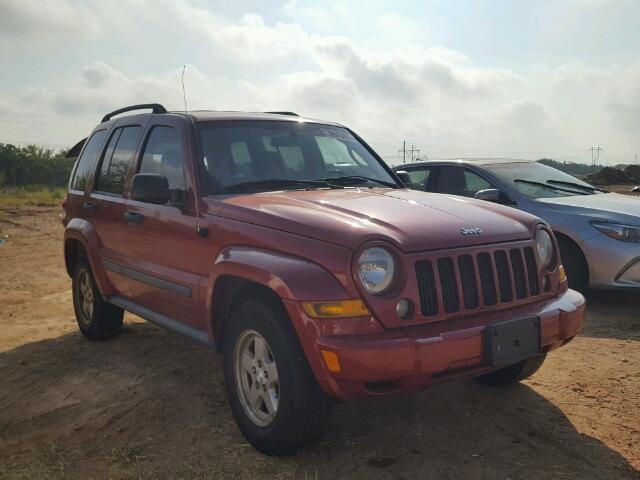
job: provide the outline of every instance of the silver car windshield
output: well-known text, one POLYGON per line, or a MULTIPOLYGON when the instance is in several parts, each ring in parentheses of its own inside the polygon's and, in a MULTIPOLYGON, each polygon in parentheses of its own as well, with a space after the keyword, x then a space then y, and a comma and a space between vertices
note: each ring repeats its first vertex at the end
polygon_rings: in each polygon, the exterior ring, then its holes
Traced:
POLYGON ((484 166, 528 198, 534 199, 538 198, 561 197, 580 195, 589 195, 601 193, 597 188, 579 179, 554 168, 535 162, 516 162, 512 163, 489 164, 484 166))

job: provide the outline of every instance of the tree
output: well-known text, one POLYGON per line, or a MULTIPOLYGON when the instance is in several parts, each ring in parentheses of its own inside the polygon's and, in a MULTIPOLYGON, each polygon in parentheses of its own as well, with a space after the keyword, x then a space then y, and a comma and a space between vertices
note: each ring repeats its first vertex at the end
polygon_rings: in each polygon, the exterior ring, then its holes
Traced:
POLYGON ((33 145, 22 147, 9 144, 0 144, 0 185, 7 183, 15 186, 33 184, 56 185, 65 185, 68 180, 75 159, 67 158, 64 151, 55 152, 51 150, 33 145))

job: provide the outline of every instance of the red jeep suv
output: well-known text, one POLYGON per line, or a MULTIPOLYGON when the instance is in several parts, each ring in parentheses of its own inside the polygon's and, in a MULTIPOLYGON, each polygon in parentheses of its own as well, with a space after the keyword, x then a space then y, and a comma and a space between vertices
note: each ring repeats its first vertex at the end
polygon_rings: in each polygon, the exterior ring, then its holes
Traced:
POLYGON ((554 235, 542 220, 515 209, 461 197, 420 192, 404 188, 399 178, 357 134, 341 125, 303 118, 290 112, 249 113, 200 111, 168 112, 159 103, 122 108, 105 116, 89 137, 71 150, 80 154, 71 177, 65 207, 64 256, 73 287, 73 302, 80 331, 92 341, 113 337, 121 328, 125 310, 221 351, 229 403, 241 431, 255 448, 270 455, 290 455, 318 440, 330 409, 331 397, 339 399, 389 395, 423 388, 436 381, 472 377, 487 385, 505 385, 529 377, 539 368, 548 352, 570 341, 583 325, 584 297, 568 288, 554 235), (147 108, 152 112, 125 116, 118 114, 147 108))

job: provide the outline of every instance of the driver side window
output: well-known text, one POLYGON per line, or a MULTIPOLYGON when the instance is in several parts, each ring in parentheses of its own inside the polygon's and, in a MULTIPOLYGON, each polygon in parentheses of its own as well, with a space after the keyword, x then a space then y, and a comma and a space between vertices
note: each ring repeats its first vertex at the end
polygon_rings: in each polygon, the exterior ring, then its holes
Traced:
POLYGON ((492 184, 479 175, 465 168, 454 166, 441 166, 438 173, 435 192, 440 193, 444 193, 469 197, 473 197, 478 191, 492 188, 496 188, 492 184))
POLYGON ((178 132, 174 128, 166 126, 156 126, 151 130, 145 148, 140 168, 139 173, 151 173, 163 175, 167 178, 170 189, 175 189, 186 190, 186 185, 183 163, 182 148, 180 138, 178 132))

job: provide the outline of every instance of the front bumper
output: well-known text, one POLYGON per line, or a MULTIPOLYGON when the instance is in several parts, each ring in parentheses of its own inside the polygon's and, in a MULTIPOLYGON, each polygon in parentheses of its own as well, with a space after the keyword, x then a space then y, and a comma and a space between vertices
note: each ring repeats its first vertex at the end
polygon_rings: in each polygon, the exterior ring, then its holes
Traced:
POLYGON ((352 335, 322 336, 317 338, 312 348, 305 347, 307 356, 316 355, 309 361, 319 382, 325 391, 331 395, 343 399, 399 393, 423 388, 432 382, 462 376, 474 376, 490 369, 484 362, 483 334, 486 325, 508 319, 534 315, 539 315, 541 319, 542 346, 545 353, 562 345, 574 337, 582 326, 585 313, 585 300, 579 293, 570 290, 558 297, 508 310, 481 315, 377 332, 352 335), (320 350, 336 352, 342 369, 339 373, 329 373, 321 360, 320 350))
POLYGON ((589 270, 589 287, 599 289, 640 289, 640 244, 631 242, 624 242, 613 239, 603 234, 600 234, 585 241, 580 244, 588 264, 589 270))

